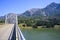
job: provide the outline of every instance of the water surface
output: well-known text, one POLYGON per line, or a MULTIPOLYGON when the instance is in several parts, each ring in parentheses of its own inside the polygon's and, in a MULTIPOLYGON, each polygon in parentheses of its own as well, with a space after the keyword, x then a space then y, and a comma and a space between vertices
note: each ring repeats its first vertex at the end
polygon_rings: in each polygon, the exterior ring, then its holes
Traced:
POLYGON ((27 40, 60 40, 60 29, 22 29, 23 34, 26 39, 27 40))

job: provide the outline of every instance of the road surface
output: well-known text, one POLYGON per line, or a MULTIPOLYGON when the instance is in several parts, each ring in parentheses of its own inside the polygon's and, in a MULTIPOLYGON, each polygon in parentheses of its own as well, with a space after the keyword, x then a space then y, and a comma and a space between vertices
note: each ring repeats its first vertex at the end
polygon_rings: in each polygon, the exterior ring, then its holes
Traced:
POLYGON ((8 40, 9 37, 12 30, 14 26, 14 24, 2 24, 4 25, 0 25, 0 40, 8 40))

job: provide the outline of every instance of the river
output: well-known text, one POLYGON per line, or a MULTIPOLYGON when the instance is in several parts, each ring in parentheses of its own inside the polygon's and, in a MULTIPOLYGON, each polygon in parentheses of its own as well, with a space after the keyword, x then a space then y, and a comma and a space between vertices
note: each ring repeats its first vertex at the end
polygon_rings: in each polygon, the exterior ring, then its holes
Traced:
POLYGON ((23 34, 26 39, 27 40, 60 40, 60 29, 49 29, 45 28, 47 29, 21 29, 23 34))

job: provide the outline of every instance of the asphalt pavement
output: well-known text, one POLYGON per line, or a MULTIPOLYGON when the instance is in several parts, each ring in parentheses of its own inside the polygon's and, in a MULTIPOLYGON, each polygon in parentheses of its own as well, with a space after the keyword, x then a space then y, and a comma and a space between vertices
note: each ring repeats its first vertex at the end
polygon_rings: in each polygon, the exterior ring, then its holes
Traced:
POLYGON ((12 30, 14 26, 14 24, 4 24, 0 25, 0 40, 8 40, 9 37, 12 30))

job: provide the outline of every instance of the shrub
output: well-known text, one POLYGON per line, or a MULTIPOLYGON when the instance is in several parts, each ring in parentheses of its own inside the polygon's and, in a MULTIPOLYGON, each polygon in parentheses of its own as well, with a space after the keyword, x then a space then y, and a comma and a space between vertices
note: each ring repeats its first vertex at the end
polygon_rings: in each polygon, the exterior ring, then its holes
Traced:
POLYGON ((37 25, 34 25, 31 27, 36 28, 37 28, 37 25))

